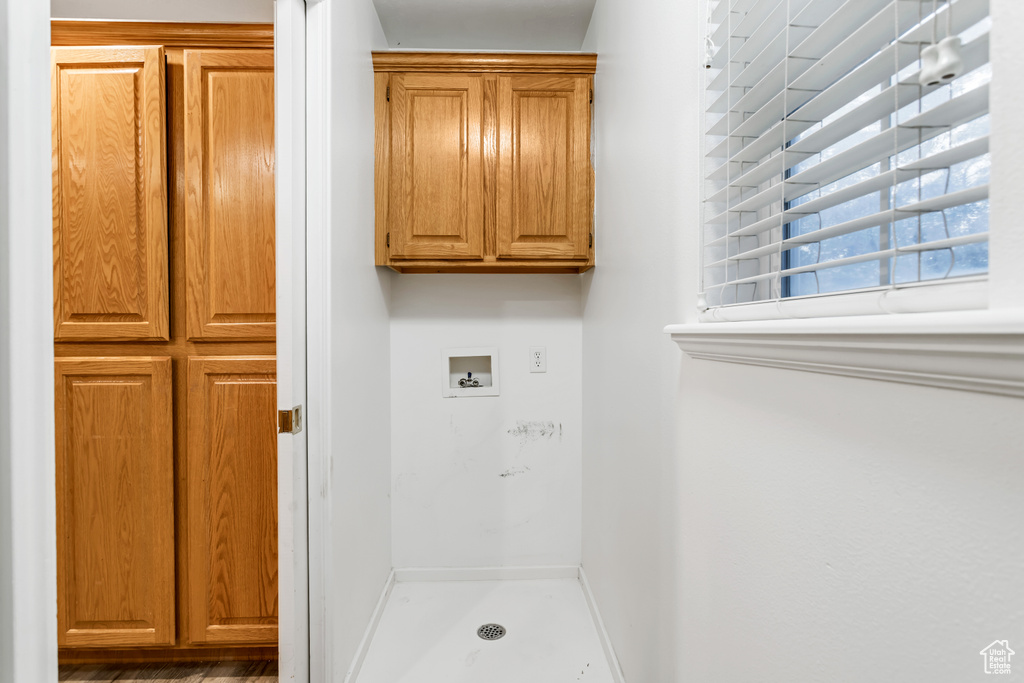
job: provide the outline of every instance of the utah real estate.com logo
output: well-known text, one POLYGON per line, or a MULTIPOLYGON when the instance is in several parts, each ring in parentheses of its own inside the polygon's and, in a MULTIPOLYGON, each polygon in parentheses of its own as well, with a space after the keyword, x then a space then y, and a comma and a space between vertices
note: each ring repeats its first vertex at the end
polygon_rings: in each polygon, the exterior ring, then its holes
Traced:
POLYGON ((1009 646, 1007 640, 998 640, 993 642, 982 650, 980 653, 984 659, 984 670, 985 674, 1011 674, 1011 663, 1010 658, 1016 653, 1009 646))

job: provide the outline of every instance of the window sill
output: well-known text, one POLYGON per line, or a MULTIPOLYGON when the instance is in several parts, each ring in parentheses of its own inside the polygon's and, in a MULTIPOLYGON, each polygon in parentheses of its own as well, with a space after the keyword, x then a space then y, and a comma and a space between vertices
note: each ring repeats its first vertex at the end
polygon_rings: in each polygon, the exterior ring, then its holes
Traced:
POLYGON ((764 321, 668 325, 664 330, 692 358, 765 366, 1020 397, 1024 397, 1024 309, 1001 311, 978 311, 764 321))

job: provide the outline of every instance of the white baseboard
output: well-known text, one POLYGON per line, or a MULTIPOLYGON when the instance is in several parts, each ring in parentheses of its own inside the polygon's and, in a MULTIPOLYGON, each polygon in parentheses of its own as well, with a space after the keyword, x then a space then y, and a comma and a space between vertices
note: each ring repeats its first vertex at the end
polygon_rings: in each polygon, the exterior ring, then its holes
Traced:
POLYGON ((401 582, 421 581, 425 582, 440 581, 479 581, 502 580, 525 580, 575 578, 579 577, 579 566, 566 566, 501 567, 439 568, 403 568, 394 570, 395 580, 401 582))
POLYGON ((393 569, 389 574, 363 637, 358 647, 347 674, 344 679, 345 683, 354 683, 357 679, 383 613, 385 607, 396 581, 396 573, 393 569))
POLYGON ((616 656, 610 639, 598 609, 597 604, 582 566, 578 570, 580 582, 598 634, 604 652, 615 683, 625 683, 625 678, 616 656))

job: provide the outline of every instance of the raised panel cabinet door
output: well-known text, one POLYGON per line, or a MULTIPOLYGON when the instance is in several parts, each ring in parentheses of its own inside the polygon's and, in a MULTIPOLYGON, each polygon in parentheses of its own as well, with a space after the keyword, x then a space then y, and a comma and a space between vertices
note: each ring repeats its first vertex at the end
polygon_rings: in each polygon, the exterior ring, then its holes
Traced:
POLYGON ((171 359, 158 357, 57 358, 56 363, 56 428, 58 645, 62 647, 105 647, 171 645, 175 639, 174 540, 171 359))
POLYGON ((184 50, 185 105, 184 141, 187 335, 190 340, 274 340, 275 331, 274 79, 272 50, 184 50))
POLYGON ((278 638, 276 358, 272 357, 191 357, 189 362, 187 478, 188 524, 188 632, 191 643, 228 644, 273 644, 278 638))
POLYGON ((499 77, 498 92, 499 142, 498 163, 497 258, 532 259, 587 259, 590 250, 591 198, 589 76, 522 75, 499 77))
POLYGON ((484 204, 482 165, 482 78, 476 75, 416 74, 398 74, 392 75, 390 88, 391 152, 390 205, 387 215, 391 258, 478 259, 483 258, 484 204))
POLYGON ((166 152, 164 55, 162 47, 51 48, 51 72, 55 341, 126 340, 168 340, 168 301, 166 152))

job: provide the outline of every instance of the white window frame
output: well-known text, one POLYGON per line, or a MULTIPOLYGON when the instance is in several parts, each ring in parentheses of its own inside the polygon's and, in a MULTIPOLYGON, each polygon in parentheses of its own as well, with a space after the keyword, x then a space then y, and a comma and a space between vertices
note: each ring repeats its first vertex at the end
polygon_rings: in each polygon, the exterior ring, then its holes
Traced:
MULTIPOLYGON (((665 331, 692 358, 788 369, 1024 397, 1024 259, 1024 228, 1018 189, 1024 185, 1024 168, 1016 160, 1024 157, 1024 137, 1017 122, 1024 103, 1024 48, 1017 37, 1024 34, 1024 5, 1016 0, 989 0, 993 24, 990 62, 994 73, 990 97, 991 134, 990 243, 989 275, 986 282, 957 283, 726 307, 710 310, 698 304, 685 322, 666 326, 665 331)), ((704 35, 698 36, 702 61, 704 35)))

